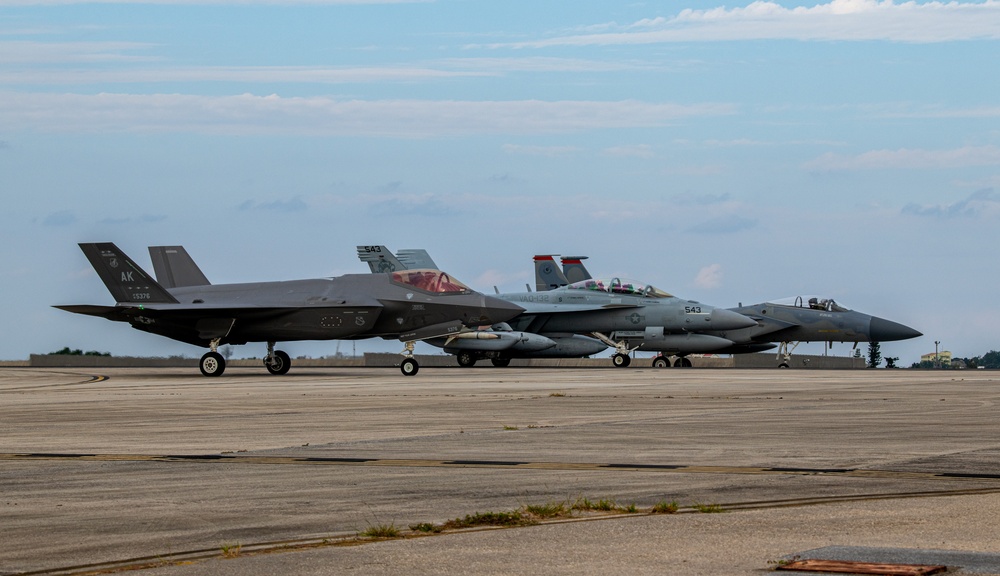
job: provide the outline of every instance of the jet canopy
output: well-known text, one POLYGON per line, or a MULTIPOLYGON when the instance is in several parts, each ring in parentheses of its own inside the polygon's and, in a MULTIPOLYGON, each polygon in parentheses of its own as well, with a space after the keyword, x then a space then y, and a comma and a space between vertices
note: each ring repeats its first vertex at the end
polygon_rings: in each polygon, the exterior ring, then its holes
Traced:
POLYGON ((831 298, 826 298, 815 296, 799 296, 792 298, 786 298, 772 302, 772 304, 794 307, 833 312, 847 312, 849 309, 837 303, 831 298))
POLYGON ((674 296, 653 286, 646 284, 626 279, 613 278, 611 279, 591 279, 583 280, 567 285, 565 289, 574 290, 585 290, 632 296, 654 298, 670 298, 674 296))
POLYGON ((392 282, 415 288, 422 291, 440 294, 469 294, 473 291, 461 282, 440 270, 420 269, 392 272, 392 282))

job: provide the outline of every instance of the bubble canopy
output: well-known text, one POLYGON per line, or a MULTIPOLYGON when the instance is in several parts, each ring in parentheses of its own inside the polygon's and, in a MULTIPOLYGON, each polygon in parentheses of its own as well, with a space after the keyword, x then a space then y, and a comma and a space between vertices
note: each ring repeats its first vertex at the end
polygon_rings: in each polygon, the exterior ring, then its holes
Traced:
POLYGON ((440 294, 468 294, 473 291, 461 282, 441 270, 419 269, 392 272, 392 281, 396 283, 406 285, 422 291, 440 294))
POLYGON ((840 304, 839 304, 831 298, 827 298, 816 296, 797 296, 776 300, 769 303, 784 306, 804 308, 834 312, 845 312, 850 309, 840 304))
POLYGON ((589 279, 576 282, 565 286, 569 290, 585 290, 641 297, 656 298, 672 298, 672 295, 651 285, 627 279, 613 278, 609 279, 589 279))

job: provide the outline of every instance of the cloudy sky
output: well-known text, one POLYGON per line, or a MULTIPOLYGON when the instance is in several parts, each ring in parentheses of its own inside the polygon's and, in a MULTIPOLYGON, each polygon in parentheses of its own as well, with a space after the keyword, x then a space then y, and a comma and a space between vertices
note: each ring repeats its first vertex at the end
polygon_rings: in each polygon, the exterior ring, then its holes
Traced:
MULTIPOLYGON (((57 311, 52 304, 113 302, 75 243, 111 240, 145 266, 149 244, 184 244, 214 283, 316 277, 367 271, 353 254, 358 243, 428 249, 443 268, 480 290, 517 290, 533 280, 532 254, 585 254, 592 272, 640 279, 687 298, 725 307, 812 293, 920 329, 924 338, 882 346, 908 366, 935 345, 965 357, 1000 349, 1000 266, 994 253, 1000 240, 1000 1, 905 2, 857 0, 714 3, 710 1, 619 2, 243 0, 0 0, 0 193, 3 200, 0 278, 6 303, 0 357, 14 359, 67 346, 123 354, 200 356, 201 349, 136 332, 127 326, 57 311)), ((333 353, 336 343, 284 344, 291 355, 333 353)), ((263 345, 247 345, 236 356, 262 354, 263 345)), ((359 342, 358 351, 387 346, 359 342)))

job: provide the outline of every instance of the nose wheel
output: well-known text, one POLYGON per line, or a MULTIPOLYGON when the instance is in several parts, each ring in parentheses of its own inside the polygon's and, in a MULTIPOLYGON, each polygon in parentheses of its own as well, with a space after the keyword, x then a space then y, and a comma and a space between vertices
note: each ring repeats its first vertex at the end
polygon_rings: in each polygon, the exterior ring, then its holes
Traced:
POLYGON ((416 375, 419 369, 419 364, 413 356, 414 345, 414 341, 408 341, 404 343, 405 348, 402 354, 405 356, 400 365, 401 373, 405 376, 412 376, 416 375))
POLYGON ((624 368, 630 366, 631 359, 629 355, 621 353, 617 353, 612 356, 612 362, 615 367, 624 368))

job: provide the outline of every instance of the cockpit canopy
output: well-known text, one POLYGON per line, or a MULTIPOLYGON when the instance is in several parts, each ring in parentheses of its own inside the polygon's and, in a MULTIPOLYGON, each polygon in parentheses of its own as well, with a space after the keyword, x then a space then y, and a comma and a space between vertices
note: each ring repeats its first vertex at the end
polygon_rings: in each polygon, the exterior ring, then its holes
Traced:
POLYGON ((837 303, 831 298, 826 298, 815 296, 799 296, 792 298, 786 298, 772 302, 774 304, 793 307, 806 308, 817 310, 835 312, 844 312, 849 311, 849 309, 837 303))
POLYGON ((633 281, 627 279, 613 278, 611 279, 589 279, 580 281, 567 285, 565 289, 574 290, 585 290, 632 296, 654 298, 670 298, 674 296, 651 285, 633 281))
POLYGON ((423 291, 442 294, 470 294, 472 290, 443 271, 426 269, 417 269, 392 272, 392 282, 403 284, 423 291))

